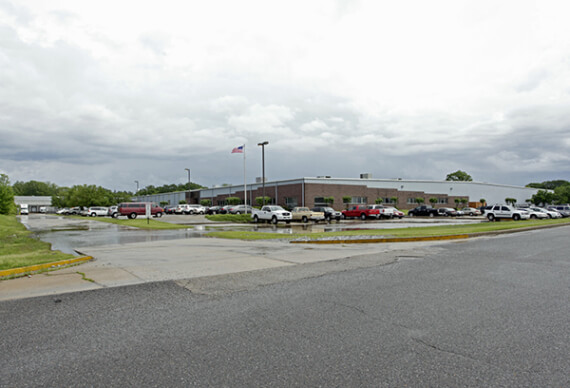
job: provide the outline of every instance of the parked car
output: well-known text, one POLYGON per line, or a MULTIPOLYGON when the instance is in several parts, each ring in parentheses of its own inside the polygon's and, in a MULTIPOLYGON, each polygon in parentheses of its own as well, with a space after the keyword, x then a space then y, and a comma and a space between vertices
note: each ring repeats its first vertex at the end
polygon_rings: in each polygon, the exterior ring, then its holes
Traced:
POLYGON ((540 211, 535 210, 529 207, 525 207, 527 208, 518 208, 525 211, 529 213, 529 217, 532 219, 544 219, 548 218, 548 214, 546 212, 540 211))
POLYGON ((229 212, 232 214, 244 214, 248 213, 251 214, 253 210, 253 208, 249 205, 237 205, 233 207, 232 207, 229 212))
POLYGON ((287 223, 291 223, 292 217, 291 212, 287 211, 280 206, 274 205, 266 205, 261 208, 261 210, 254 209, 252 216, 253 221, 256 223, 265 221, 266 222, 270 222, 276 225, 279 221, 283 221, 287 223))
POLYGON ((549 218, 561 218, 562 216, 559 212, 552 210, 547 209, 539 207, 530 207, 531 209, 543 212, 547 214, 549 218))
POLYGON ((174 212, 176 213, 174 214, 189 214, 189 205, 185 204, 181 204, 177 205, 174 212))
POLYGON ((175 214, 175 213, 177 206, 178 205, 168 205, 164 207, 164 213, 167 214, 175 214))
POLYGON ((233 207, 237 205, 224 205, 220 210, 220 214, 228 214, 233 207))
POLYGON ((530 213, 526 212, 508 205, 493 205, 490 210, 486 210, 487 217, 489 221, 493 221, 503 219, 512 219, 516 221, 521 220, 525 220, 530 218, 530 213))
POLYGON ((370 210, 371 209, 378 209, 379 211, 378 218, 393 218, 394 214, 393 212, 393 208, 379 204, 375 204, 373 205, 369 205, 370 210))
POLYGON ((549 206, 547 209, 556 211, 562 215, 564 217, 570 217, 570 206, 568 205, 552 205, 554 206, 549 206))
POLYGON ((69 209, 68 215, 79 215, 82 210, 82 208, 80 207, 73 207, 69 209))
POLYGON ((63 208, 56 211, 56 214, 61 215, 65 215, 69 214, 69 208, 63 208))
POLYGON ((405 216, 404 212, 403 212, 396 208, 391 206, 387 206, 387 208, 391 208, 393 213, 393 217, 396 218, 396 217, 400 219, 401 219, 405 216))
POLYGON ((427 205, 422 205, 408 211, 408 216, 412 217, 415 216, 426 216, 433 217, 439 215, 437 209, 427 205))
POLYGON ((219 206, 212 206, 207 209, 207 214, 216 214, 220 213, 221 209, 221 207, 219 206))
POLYGON ((291 212, 292 216, 292 220, 297 221, 301 221, 305 223, 309 221, 309 220, 317 222, 325 219, 324 212, 311 211, 308 207, 294 207, 291 212))
POLYGON ((108 209, 107 215, 113 218, 117 218, 119 214, 118 211, 118 206, 110 206, 108 209))
POLYGON ((342 217, 342 213, 333 209, 332 207, 314 207, 310 210, 317 212, 323 212, 326 220, 330 222, 333 219, 340 221, 341 217, 342 217))
POLYGON ((186 214, 204 214, 207 212, 207 208, 201 205, 195 204, 190 204, 185 206, 187 206, 186 214))
POLYGON ((155 217, 161 217, 164 211, 162 208, 153 203, 143 202, 134 202, 130 203, 122 203, 118 205, 118 211, 119 215, 126 216, 131 219, 135 219, 139 215, 146 215, 146 207, 147 203, 150 204, 151 215, 155 217))
POLYGON ((464 213, 464 215, 474 216, 478 216, 482 215, 482 214, 481 210, 475 208, 469 207, 465 207, 460 210, 464 213))
POLYGON ((81 213, 82 216, 89 216, 93 217, 100 216, 107 216, 108 214, 108 210, 110 210, 106 207, 100 207, 94 206, 96 207, 89 207, 83 210, 81 213))
POLYGON ((443 208, 438 208, 437 211, 438 215, 443 216, 451 216, 455 217, 458 216, 458 211, 452 208, 442 207, 443 208))
POLYGON ((342 215, 344 219, 349 218, 360 218, 365 221, 367 218, 379 218, 379 214, 380 214, 378 209, 372 209, 367 205, 352 205, 349 209, 342 211, 342 215))
POLYGON ((487 206, 482 206, 478 208, 480 210, 482 215, 485 215, 487 211, 491 209, 494 206, 492 205, 485 205, 487 206))

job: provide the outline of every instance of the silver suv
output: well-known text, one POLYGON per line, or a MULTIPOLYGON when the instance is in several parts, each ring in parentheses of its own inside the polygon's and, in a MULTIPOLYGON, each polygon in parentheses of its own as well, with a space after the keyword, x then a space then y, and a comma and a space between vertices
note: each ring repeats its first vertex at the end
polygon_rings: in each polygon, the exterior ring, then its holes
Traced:
POLYGON ((513 207, 508 205, 493 205, 490 209, 486 210, 486 214, 489 221, 493 221, 503 219, 512 219, 516 221, 530 218, 529 213, 513 207))

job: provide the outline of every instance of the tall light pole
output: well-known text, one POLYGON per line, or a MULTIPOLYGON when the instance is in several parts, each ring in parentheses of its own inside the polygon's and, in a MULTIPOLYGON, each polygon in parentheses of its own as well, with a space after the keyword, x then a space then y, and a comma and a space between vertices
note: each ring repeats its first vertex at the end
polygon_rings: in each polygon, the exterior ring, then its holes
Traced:
POLYGON ((137 186, 136 193, 134 194, 137 194, 139 190, 139 181, 137 180, 133 181, 135 182, 137 186))
POLYGON ((190 188, 191 190, 190 183, 191 183, 190 176, 190 170, 189 168, 185 168, 185 169, 188 173, 188 199, 187 203, 191 203, 190 198, 190 188))
POLYGON ((264 147, 266 144, 267 146, 269 142, 267 141, 265 141, 257 144, 262 147, 262 188, 263 186, 262 193, 262 206, 265 205, 265 171, 264 152, 264 147))

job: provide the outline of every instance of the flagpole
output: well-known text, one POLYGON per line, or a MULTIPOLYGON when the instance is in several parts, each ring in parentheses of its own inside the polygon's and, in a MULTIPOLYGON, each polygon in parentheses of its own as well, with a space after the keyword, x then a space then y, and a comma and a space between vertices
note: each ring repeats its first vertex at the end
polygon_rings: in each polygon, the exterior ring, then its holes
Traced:
POLYGON ((246 156, 245 143, 243 146, 243 154, 244 174, 244 196, 245 214, 249 213, 248 212, 247 207, 247 195, 246 176, 246 156))

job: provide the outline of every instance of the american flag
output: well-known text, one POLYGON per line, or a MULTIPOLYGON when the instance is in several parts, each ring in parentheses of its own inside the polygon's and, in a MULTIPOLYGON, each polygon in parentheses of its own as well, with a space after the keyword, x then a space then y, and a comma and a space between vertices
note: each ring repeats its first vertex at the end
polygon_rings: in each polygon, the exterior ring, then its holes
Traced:
POLYGON ((243 145, 241 146, 240 146, 233 148, 232 153, 243 153, 244 151, 244 145, 243 145))

